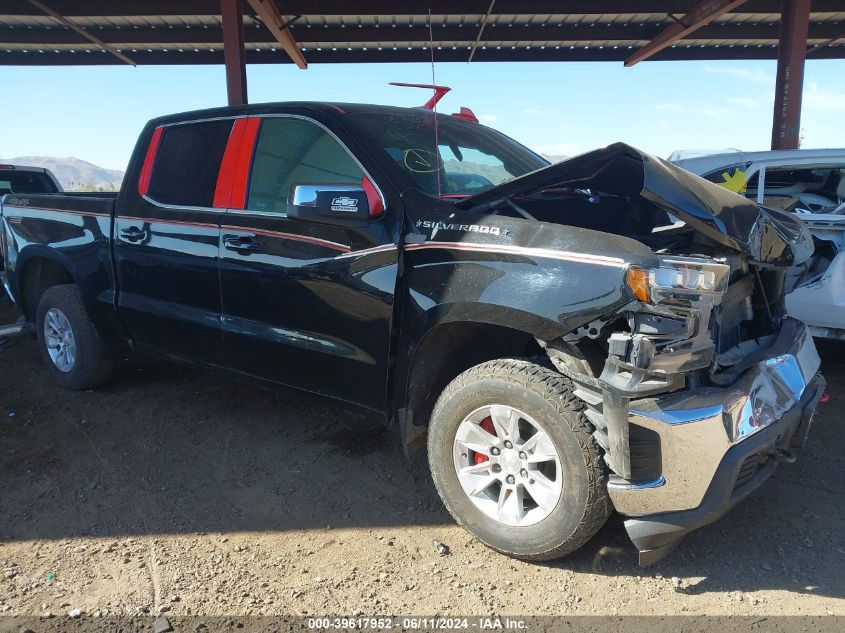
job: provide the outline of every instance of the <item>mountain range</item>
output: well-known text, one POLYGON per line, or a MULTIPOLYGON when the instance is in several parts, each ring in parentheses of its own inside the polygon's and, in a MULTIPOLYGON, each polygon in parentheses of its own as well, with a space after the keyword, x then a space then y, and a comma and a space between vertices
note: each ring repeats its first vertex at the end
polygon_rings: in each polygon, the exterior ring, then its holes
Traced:
POLYGON ((107 169, 74 157, 21 156, 10 158, 0 158, 0 163, 27 166, 45 167, 53 173, 66 191, 118 191, 124 175, 124 171, 107 169))

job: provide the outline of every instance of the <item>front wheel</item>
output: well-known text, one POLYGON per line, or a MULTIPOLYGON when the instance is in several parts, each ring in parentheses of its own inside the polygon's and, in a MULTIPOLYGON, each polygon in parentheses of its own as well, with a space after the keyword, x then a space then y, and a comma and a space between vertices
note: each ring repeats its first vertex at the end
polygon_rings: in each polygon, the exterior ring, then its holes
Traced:
POLYGON ((448 385, 434 407, 428 435, 429 466, 439 495, 454 518, 471 533, 492 548, 518 558, 539 561, 563 557, 577 550, 599 530, 613 509, 606 490, 607 470, 568 378, 550 369, 530 361, 508 359, 488 362, 469 369, 448 385))
POLYGON ((113 370, 113 362, 104 356, 102 344, 93 325, 89 319, 79 290, 76 285, 68 284, 49 287, 39 301, 36 313, 36 330, 39 349, 44 363, 54 380, 67 389, 82 390, 98 386, 108 380, 113 370))

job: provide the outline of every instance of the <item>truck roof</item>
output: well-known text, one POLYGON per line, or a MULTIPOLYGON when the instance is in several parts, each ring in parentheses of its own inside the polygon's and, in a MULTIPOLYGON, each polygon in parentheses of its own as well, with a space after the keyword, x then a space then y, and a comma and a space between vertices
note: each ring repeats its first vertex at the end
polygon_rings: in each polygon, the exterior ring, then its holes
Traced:
MULTIPOLYGON (((349 112, 362 112, 386 115, 428 111, 423 108, 356 103, 309 101, 290 101, 288 102, 277 102, 261 103, 238 106, 229 106, 184 112, 155 118, 149 123, 156 125, 209 118, 255 114, 269 114, 294 110, 311 110, 323 114, 336 116, 345 114, 349 112)), ((448 114, 441 111, 440 114, 448 114)))

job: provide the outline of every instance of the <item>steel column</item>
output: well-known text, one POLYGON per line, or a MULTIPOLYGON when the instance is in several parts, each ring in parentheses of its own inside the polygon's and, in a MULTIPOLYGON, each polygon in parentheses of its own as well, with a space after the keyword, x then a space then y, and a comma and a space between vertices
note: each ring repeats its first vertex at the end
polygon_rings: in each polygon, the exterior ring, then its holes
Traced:
POLYGON ((229 105, 243 105, 247 103, 247 87, 243 27, 243 13, 242 0, 221 0, 222 27, 224 46, 224 60, 226 72, 227 95, 229 105))
POLYGON ((804 65, 806 56, 809 18, 811 0, 781 0, 781 18, 772 135, 771 149, 797 149, 800 144, 800 124, 804 65))

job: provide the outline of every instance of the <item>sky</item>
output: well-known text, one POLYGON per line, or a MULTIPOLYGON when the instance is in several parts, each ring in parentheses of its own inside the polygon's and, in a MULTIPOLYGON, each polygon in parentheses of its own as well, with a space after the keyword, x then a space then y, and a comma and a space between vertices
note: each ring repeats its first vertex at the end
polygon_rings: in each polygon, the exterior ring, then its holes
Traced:
MULTIPOLYGON (((645 62, 627 69, 620 63, 442 63, 435 66, 436 82, 454 88, 439 105, 440 112, 455 112, 462 106, 470 107, 483 123, 496 128, 537 151, 551 155, 572 155, 621 140, 663 158, 678 149, 711 150, 733 148, 749 151, 769 149, 776 69, 775 61, 645 62)), ((4 87, 0 107, 0 158, 31 155, 74 156, 106 168, 124 169, 139 131, 149 118, 175 112, 225 105, 225 78, 223 66, 169 66, 16 67, 0 66, 0 81, 4 87)), ((247 70, 250 103, 292 100, 317 100, 414 106, 423 103, 431 92, 388 86, 389 81, 432 83, 430 64, 316 64, 303 71, 291 65, 248 65, 247 70)), ((803 99, 802 148, 845 147, 845 60, 811 60, 806 63, 803 99)))

